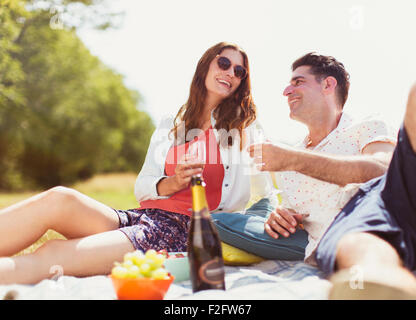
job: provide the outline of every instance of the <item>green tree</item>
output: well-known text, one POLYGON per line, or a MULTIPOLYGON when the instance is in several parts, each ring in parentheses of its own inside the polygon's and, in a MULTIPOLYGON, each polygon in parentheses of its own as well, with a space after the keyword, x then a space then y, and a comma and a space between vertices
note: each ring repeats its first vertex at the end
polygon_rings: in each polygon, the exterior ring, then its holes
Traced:
POLYGON ((19 33, 21 28, 21 21, 25 16, 26 13, 22 4, 17 1, 0 0, 0 188, 5 189, 18 188, 22 186, 23 182, 17 166, 17 160, 23 149, 21 138, 18 128, 23 113, 24 97, 18 88, 17 83, 23 79, 24 75, 20 62, 16 57, 20 47, 14 42, 19 33))
MULTIPOLYGON (((136 109, 140 102, 140 94, 125 87, 121 76, 101 63, 97 57, 93 57, 77 36, 74 28, 62 28, 54 29, 50 27, 51 15, 50 10, 32 8, 30 12, 24 11, 20 16, 12 14, 12 8, 8 4, 7 27, 3 33, 8 35, 8 48, 4 55, 11 62, 0 64, 1 68, 9 70, 9 76, 3 78, 2 83, 10 84, 10 91, 1 89, 1 96, 7 96, 0 101, 0 129, 4 135, 0 150, 0 165, 7 169, 0 175, 1 181, 0 188, 37 187, 48 187, 60 184, 68 184, 99 172, 138 170, 142 164, 153 128, 153 123, 147 114, 136 109)), ((61 1, 89 3, 93 1, 61 1)))

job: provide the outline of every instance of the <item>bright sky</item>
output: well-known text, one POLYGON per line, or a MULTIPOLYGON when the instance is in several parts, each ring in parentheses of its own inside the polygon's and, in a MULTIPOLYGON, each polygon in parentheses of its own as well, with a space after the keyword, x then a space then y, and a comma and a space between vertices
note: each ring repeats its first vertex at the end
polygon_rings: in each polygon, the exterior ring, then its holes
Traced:
POLYGON ((126 10, 122 27, 117 30, 98 31, 82 30, 77 32, 88 48, 107 65, 125 76, 125 84, 130 88, 139 90, 144 99, 142 106, 154 119, 156 125, 165 114, 175 114, 188 97, 190 84, 198 61, 207 48, 221 41, 230 41, 238 44, 247 52, 250 64, 253 97, 258 109, 258 118, 269 136, 273 139, 290 142, 306 133, 305 127, 289 119, 288 104, 282 93, 291 76, 290 66, 293 61, 307 52, 314 51, 333 56, 343 63, 351 76, 350 95, 344 110, 359 117, 378 113, 395 128, 399 126, 403 117, 409 88, 416 80, 416 0, 383 1, 365 0, 344 1, 322 0, 306 0, 288 1, 266 0, 118 0, 111 3, 115 10, 126 10))

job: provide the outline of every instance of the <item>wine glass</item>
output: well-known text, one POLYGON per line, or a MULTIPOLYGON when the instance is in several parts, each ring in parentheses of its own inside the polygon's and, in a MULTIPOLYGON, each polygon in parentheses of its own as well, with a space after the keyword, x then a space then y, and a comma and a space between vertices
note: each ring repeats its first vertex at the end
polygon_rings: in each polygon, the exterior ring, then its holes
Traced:
MULTIPOLYGON (((275 188, 272 177, 273 172, 263 171, 259 170, 263 162, 257 163, 255 162, 255 158, 260 159, 262 158, 262 152, 261 148, 254 149, 254 156, 249 158, 250 169, 252 177, 252 184, 257 185, 257 187, 262 186, 264 187, 268 195, 272 194, 276 195, 281 192, 275 188)), ((250 138, 251 138, 250 145, 259 145, 272 142, 266 137, 264 130, 260 124, 256 123, 255 127, 250 138)))
POLYGON ((191 142, 187 151, 187 156, 195 159, 194 162, 197 163, 204 164, 205 166, 206 160, 206 145, 205 141, 200 140, 196 140, 198 141, 191 142))

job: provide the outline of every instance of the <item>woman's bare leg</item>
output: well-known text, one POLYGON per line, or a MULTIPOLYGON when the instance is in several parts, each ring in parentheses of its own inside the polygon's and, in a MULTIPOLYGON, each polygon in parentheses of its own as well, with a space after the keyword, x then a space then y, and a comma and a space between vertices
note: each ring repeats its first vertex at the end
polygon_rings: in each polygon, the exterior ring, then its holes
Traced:
POLYGON ((32 244, 42 236, 48 229, 52 229, 60 233, 69 239, 79 238, 98 233, 116 229, 119 227, 119 220, 117 215, 113 209, 75 190, 63 187, 55 187, 0 211, 0 256, 10 256, 24 249, 32 244))
POLYGON ((104 274, 109 274, 115 261, 122 261, 125 253, 135 250, 129 239, 120 230, 115 230, 89 236, 84 238, 68 240, 52 240, 47 242, 35 252, 31 254, 13 257, 0 258, 0 284, 10 284, 14 283, 27 284, 32 284, 55 275, 57 270, 61 270, 63 275, 80 276, 88 276, 104 274))

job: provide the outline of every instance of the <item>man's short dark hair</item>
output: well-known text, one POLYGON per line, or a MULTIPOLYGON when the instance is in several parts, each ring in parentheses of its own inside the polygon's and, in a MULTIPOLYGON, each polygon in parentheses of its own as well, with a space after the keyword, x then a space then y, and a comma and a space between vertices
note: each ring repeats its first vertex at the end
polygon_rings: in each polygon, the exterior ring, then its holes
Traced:
POLYGON ((339 102, 340 102, 342 107, 343 107, 348 97, 348 93, 350 84, 349 80, 350 76, 348 72, 345 69, 344 65, 333 57, 329 56, 320 55, 314 52, 310 52, 295 61, 292 65, 292 72, 296 69, 301 66, 310 66, 310 72, 315 76, 317 81, 321 81, 327 77, 330 76, 334 77, 337 81, 337 86, 336 90, 339 102))

